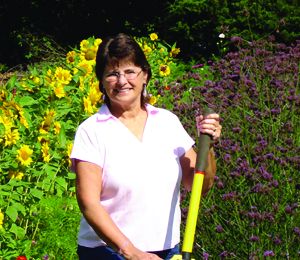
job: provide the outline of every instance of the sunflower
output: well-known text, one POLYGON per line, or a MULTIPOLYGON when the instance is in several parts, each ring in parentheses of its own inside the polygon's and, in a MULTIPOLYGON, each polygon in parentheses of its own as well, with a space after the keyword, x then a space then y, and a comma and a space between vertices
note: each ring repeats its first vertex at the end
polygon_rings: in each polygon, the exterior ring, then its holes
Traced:
POLYGON ((18 155, 17 153, 17 158, 21 163, 21 164, 25 166, 29 166, 32 161, 31 155, 33 154, 33 150, 27 145, 24 145, 17 151, 18 155))
POLYGON ((16 143, 20 138, 19 132, 18 129, 10 130, 12 129, 7 129, 5 132, 4 138, 5 140, 4 146, 9 146, 15 144, 16 144, 16 143))
POLYGON ((151 33, 150 35, 150 39, 153 41, 157 40, 158 39, 158 35, 155 33, 151 33))
POLYGON ((170 73, 170 67, 167 65, 160 65, 159 72, 160 76, 168 76, 170 73))

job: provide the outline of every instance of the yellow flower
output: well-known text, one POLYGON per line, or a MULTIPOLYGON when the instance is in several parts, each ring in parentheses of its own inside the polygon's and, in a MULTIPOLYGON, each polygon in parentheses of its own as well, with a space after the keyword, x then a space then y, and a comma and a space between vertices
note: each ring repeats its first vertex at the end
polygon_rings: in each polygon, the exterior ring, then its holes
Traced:
POLYGON ((71 167, 72 163, 71 158, 70 160, 71 151, 72 153, 73 143, 68 143, 67 146, 67 156, 69 167, 71 167))
POLYGON ((61 127, 61 126, 60 122, 55 122, 54 125, 54 131, 56 135, 58 135, 60 131, 61 127))
POLYGON ((0 101, 2 101, 6 99, 5 91, 3 90, 1 90, 0 95, 0 101))
POLYGON ((48 142, 44 142, 42 145, 41 151, 42 149, 42 154, 44 162, 48 162, 50 161, 50 157, 49 150, 50 150, 49 148, 49 144, 48 142))
POLYGON ((155 33, 151 33, 150 35, 150 39, 153 41, 157 40, 158 39, 158 35, 155 33))
POLYGON ((178 48, 172 47, 171 51, 170 52, 170 57, 176 57, 180 52, 180 48, 178 48))
POLYGON ((91 102, 92 106, 94 106, 101 100, 102 94, 98 88, 91 88, 89 93, 88 97, 91 102))
POLYGON ((149 102, 151 105, 154 105, 157 101, 160 96, 159 95, 157 96, 151 96, 149 102))
POLYGON ((87 114, 91 115, 94 111, 93 107, 91 103, 91 101, 87 96, 87 98, 85 97, 83 98, 84 102, 84 110, 87 114))
POLYGON ((4 138, 5 140, 4 146, 8 146, 13 144, 17 144, 15 143, 20 139, 20 135, 19 134, 18 129, 10 130, 12 129, 7 129, 5 132, 4 138))
POLYGON ((89 44, 88 40, 82 40, 80 43, 80 50, 82 51, 86 51, 86 49, 87 49, 89 44))
POLYGON ((170 69, 168 65, 160 65, 160 67, 159 72, 160 76, 168 76, 170 73, 170 69))
POLYGON ((56 80, 60 83, 64 85, 70 84, 68 83, 70 82, 72 78, 71 74, 69 70, 66 70, 61 67, 57 67, 54 75, 55 75, 56 80))
POLYGON ((0 208, 0 229, 4 228, 3 227, 4 218, 4 214, 2 212, 0 208))
POLYGON ((82 76, 80 76, 79 79, 79 88, 82 92, 83 91, 85 90, 85 86, 87 79, 86 77, 82 76))
POLYGON ((31 154, 32 156, 33 151, 28 145, 24 145, 16 152, 18 153, 17 158, 21 163, 21 164, 25 166, 29 166, 32 161, 31 154))
POLYGON ((94 46, 98 48, 98 46, 102 43, 102 39, 98 38, 96 38, 94 42, 94 46))
POLYGON ((77 66, 77 69, 83 73, 83 75, 86 75, 84 76, 91 74, 93 70, 93 68, 90 63, 85 60, 84 60, 80 62, 79 62, 77 66))
POLYGON ((12 172, 12 170, 9 174, 9 177, 12 179, 22 180, 22 179, 24 175, 22 172, 12 172))
POLYGON ((92 47, 85 49, 87 50, 82 51, 81 56, 82 60, 86 60, 88 61, 95 60, 96 57, 97 47, 93 46, 92 47))
POLYGON ((34 92, 30 86, 26 84, 28 83, 24 82, 21 82, 21 84, 20 84, 23 89, 27 91, 32 93, 33 92, 34 92))
POLYGON ((46 115, 44 117, 44 125, 49 126, 50 126, 56 114, 55 110, 51 109, 49 110, 48 108, 46 111, 46 115))
POLYGON ((39 77, 35 77, 34 76, 33 81, 36 85, 39 85, 41 82, 39 77))
POLYGON ((0 115, 0 123, 2 123, 4 125, 5 129, 9 129, 13 126, 13 122, 9 117, 0 115))
POLYGON ((143 52, 147 55, 151 53, 152 51, 152 50, 146 43, 143 48, 143 52))
POLYGON ((48 134, 49 130, 50 127, 54 118, 56 113, 55 110, 51 109, 47 109, 46 112, 46 116, 45 114, 44 119, 39 130, 40 133, 43 134, 48 134))
POLYGON ((77 68, 73 68, 73 74, 76 75, 79 71, 77 68))
POLYGON ((73 143, 68 143, 67 148, 67 153, 68 157, 70 157, 73 146, 73 143))
POLYGON ((69 51, 66 56, 66 60, 68 64, 69 62, 69 64, 74 62, 75 60, 76 52, 74 51, 69 51))
POLYGON ((54 88, 54 92, 57 98, 58 97, 59 99, 66 96, 66 94, 64 88, 62 84, 57 84, 54 88))
POLYGON ((20 111, 19 113, 20 117, 20 123, 25 127, 28 129, 29 127, 29 125, 25 117, 24 116, 24 111, 20 111))

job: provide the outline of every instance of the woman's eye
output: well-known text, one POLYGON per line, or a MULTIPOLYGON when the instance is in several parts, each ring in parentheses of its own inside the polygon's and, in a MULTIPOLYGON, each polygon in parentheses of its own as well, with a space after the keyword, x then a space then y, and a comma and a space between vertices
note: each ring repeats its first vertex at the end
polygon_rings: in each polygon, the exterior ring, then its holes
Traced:
POLYGON ((119 73, 117 72, 114 72, 110 73, 106 76, 109 77, 118 77, 119 75, 119 73))

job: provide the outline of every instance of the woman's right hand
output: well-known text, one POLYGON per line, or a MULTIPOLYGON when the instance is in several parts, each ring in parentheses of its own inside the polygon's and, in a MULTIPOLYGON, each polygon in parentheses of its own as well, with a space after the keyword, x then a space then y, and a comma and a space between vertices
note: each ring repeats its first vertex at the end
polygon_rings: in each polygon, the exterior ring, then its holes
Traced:
POLYGON ((130 243, 130 244, 126 246, 123 250, 120 250, 120 253, 126 258, 124 259, 133 260, 159 260, 163 259, 154 254, 150 253, 144 252, 140 250, 135 247, 130 243))

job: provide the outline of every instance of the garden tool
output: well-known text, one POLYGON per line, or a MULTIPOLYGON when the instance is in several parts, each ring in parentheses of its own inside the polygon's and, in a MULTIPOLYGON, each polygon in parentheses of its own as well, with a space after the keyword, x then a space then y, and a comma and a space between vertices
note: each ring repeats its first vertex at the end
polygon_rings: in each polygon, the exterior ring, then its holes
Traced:
MULTIPOLYGON (((198 214, 201 198, 202 189, 205 172, 207 165, 207 161, 209 149, 210 145, 212 141, 212 137, 210 135, 206 134, 199 133, 197 158, 195 168, 193 181, 191 193, 190 197, 189 206, 184 236, 182 248, 181 255, 176 255, 171 258, 171 260, 195 260, 191 258, 193 246, 198 214)), ((204 113, 204 117, 209 114, 214 113, 211 109, 207 108, 204 113)))

